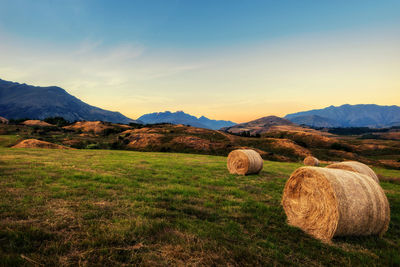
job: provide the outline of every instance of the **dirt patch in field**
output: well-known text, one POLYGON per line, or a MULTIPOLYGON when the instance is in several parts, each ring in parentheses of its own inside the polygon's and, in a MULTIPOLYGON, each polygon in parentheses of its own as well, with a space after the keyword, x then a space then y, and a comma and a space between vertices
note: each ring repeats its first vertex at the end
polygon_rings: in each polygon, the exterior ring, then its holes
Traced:
POLYGON ((159 252, 157 256, 161 257, 167 261, 170 265, 175 266, 212 266, 216 262, 222 263, 223 262, 228 266, 234 266, 234 264, 230 262, 219 252, 211 251, 206 249, 196 250, 192 248, 202 248, 205 246, 205 242, 201 239, 192 234, 179 232, 179 231, 170 229, 166 229, 164 233, 160 234, 166 236, 163 238, 173 238, 174 240, 181 241, 174 244, 168 244, 156 245, 155 250, 159 252))
POLYGON ((40 120, 27 120, 22 123, 23 124, 29 126, 35 126, 46 127, 55 126, 53 125, 48 123, 40 120))
POLYGON ((53 214, 57 216, 55 217, 61 217, 63 221, 64 220, 71 220, 75 219, 75 212, 71 210, 71 205, 67 201, 60 199, 56 199, 48 202, 47 207, 47 208, 55 213, 53 214))
POLYGON ((72 149, 72 148, 48 142, 35 139, 26 139, 17 144, 11 147, 14 148, 36 148, 55 149, 72 149))

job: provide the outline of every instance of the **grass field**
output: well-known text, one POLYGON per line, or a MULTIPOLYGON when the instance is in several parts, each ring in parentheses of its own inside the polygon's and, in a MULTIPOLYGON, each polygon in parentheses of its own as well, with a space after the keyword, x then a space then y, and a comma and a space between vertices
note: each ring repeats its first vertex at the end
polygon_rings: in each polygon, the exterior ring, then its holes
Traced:
MULTIPOLYGON (((308 236, 298 229, 287 225, 284 212, 280 204, 283 187, 291 172, 301 165, 300 163, 282 163, 265 161, 263 171, 258 175, 244 177, 227 174, 225 157, 200 155, 102 150, 53 150, 0 148, 0 263, 5 266, 36 265, 108 266, 141 264, 145 266, 204 265, 254 266, 267 265, 302 265, 309 266, 332 265, 400 265, 400 185, 392 182, 381 182, 391 204, 391 223, 388 231, 382 239, 375 237, 356 237, 336 238, 331 245, 324 244, 308 236)), ((400 177, 400 171, 376 169, 384 177, 400 177)), ((7 141, 3 135, 1 143, 6 145, 7 141)))

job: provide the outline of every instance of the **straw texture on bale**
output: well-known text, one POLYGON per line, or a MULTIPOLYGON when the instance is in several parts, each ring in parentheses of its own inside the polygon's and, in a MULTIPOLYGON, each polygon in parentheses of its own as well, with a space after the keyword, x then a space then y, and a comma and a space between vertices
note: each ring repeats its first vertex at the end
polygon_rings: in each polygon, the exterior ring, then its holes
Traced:
POLYGON ((245 175, 250 174, 257 174, 262 170, 263 166, 263 160, 260 155, 260 154, 253 150, 249 149, 239 149, 233 151, 229 153, 227 161, 227 167, 230 173, 233 174, 245 175))
POLYGON ((369 176, 377 182, 379 183, 379 179, 375 172, 369 167, 366 165, 360 162, 354 161, 343 161, 345 162, 336 163, 328 165, 327 168, 341 169, 355 172, 363 174, 369 176))
POLYGON ((301 167, 294 172, 286 183, 283 194, 282 202, 289 224, 300 228, 304 231, 312 236, 325 242, 329 242, 335 236, 358 235, 382 235, 387 231, 390 219, 390 210, 388 201, 380 185, 374 181, 371 177, 359 173, 337 169, 314 167, 301 167))
POLYGON ((319 164, 319 160, 316 158, 312 156, 307 156, 304 160, 304 162, 303 160, 304 165, 309 166, 318 166, 319 164))

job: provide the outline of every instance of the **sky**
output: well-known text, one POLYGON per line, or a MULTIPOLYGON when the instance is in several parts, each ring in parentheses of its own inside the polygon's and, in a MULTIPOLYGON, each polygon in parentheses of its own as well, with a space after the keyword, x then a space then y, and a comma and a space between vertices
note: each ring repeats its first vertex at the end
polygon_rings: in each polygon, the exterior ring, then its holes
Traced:
POLYGON ((159 0, 123 1, 87 0, 0 0, 0 78, 39 86, 57 85, 89 104, 121 113, 134 119, 146 113, 181 110, 196 116, 244 122, 270 115, 283 116, 290 113, 334 105, 359 104, 400 105, 400 0, 343 0, 327 1, 305 0, 258 1, 226 0, 159 0))

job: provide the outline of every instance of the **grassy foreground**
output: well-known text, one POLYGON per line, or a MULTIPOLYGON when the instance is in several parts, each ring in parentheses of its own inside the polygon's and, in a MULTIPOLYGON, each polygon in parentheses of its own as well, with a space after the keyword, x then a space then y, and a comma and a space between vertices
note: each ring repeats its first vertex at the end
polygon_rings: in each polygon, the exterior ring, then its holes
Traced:
MULTIPOLYGON (((99 150, 53 150, 0 148, 0 264, 5 266, 24 265, 30 266, 39 264, 52 266, 133 265, 153 266, 200 265, 258 266, 263 265, 400 265, 400 184, 382 181, 391 206, 391 221, 389 230, 382 239, 375 237, 355 237, 337 238, 332 245, 323 244, 309 237, 300 230, 286 224, 286 217, 280 204, 283 187, 291 172, 301 165, 297 163, 282 163, 265 161, 264 168, 260 175, 242 177, 228 174, 224 157, 200 155, 99 150)), ((400 177, 400 171, 378 169, 377 172, 387 177, 400 177)))

